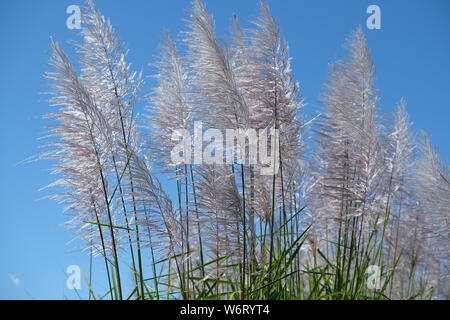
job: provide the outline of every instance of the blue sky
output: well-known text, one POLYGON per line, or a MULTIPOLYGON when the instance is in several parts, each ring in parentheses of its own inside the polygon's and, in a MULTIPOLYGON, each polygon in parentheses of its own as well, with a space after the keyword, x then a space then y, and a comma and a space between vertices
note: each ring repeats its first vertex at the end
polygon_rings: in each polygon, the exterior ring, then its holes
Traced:
MULTIPOLYGON (((37 139, 44 132, 46 122, 39 117, 50 110, 41 92, 47 91, 42 75, 46 70, 51 35, 70 53, 72 53, 68 40, 77 38, 76 31, 66 29, 66 7, 81 4, 78 0, 43 0, 37 1, 3 0, 0 16, 0 36, 2 43, 0 54, 0 116, 3 122, 0 128, 0 148, 2 155, 0 159, 0 299, 78 299, 75 291, 66 289, 65 269, 74 263, 87 271, 89 267, 89 256, 79 251, 81 243, 72 240, 72 234, 60 225, 67 219, 62 213, 62 206, 50 200, 37 200, 49 193, 37 190, 54 180, 49 171, 50 163, 43 162, 14 166, 20 161, 38 152, 40 143, 37 139)), ((392 109, 401 97, 405 97, 414 128, 425 130, 439 148, 443 159, 450 160, 450 105, 448 97, 450 90, 450 2, 446 0, 417 1, 413 0, 378 1, 374 0, 316 0, 312 1, 284 0, 271 1, 271 12, 279 21, 283 35, 289 43, 294 73, 301 86, 301 93, 307 104, 307 114, 312 115, 327 74, 328 64, 343 55, 342 42, 361 23, 377 69, 377 82, 383 111, 392 109), (366 25, 366 7, 376 3, 381 9, 381 30, 367 30, 366 25)), ((142 68, 147 76, 152 71, 147 65, 155 57, 164 26, 174 34, 184 29, 184 20, 190 1, 166 1, 142 0, 115 1, 97 0, 97 5, 104 15, 110 18, 130 51, 128 59, 136 70, 142 68)), ((219 36, 227 35, 232 14, 236 13, 243 24, 258 13, 258 0, 206 0, 208 11, 213 12, 219 36)), ((101 261, 98 257, 94 262, 94 288, 101 292, 104 287, 101 261)), ((87 287, 82 279, 81 297, 87 298, 87 287)), ((148 79, 146 89, 153 85, 148 79)), ((143 106, 138 104, 137 109, 142 112, 143 106)))

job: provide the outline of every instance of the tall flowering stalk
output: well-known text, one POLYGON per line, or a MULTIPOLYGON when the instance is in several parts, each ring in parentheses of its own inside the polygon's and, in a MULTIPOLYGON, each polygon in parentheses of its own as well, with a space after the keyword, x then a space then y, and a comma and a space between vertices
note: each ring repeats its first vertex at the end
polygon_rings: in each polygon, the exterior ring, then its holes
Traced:
MULTIPOLYGON (((208 127, 225 130, 232 129, 246 131, 248 127, 248 117, 249 113, 248 106, 236 81, 236 73, 229 59, 228 52, 218 43, 212 18, 201 1, 194 1, 189 24, 190 31, 186 32, 186 42, 188 46, 188 58, 191 69, 196 71, 193 77, 193 89, 196 93, 195 101, 198 105, 197 113, 199 118, 203 120, 208 127)), ((242 204, 241 208, 242 234, 242 273, 241 284, 244 297, 245 292, 247 256, 246 193, 245 188, 244 167, 242 163, 240 167, 242 204)))
POLYGON ((52 197, 68 204, 66 209, 75 214, 68 224, 78 232, 82 238, 88 241, 105 259, 108 281, 111 289, 108 257, 112 254, 118 283, 120 284, 120 275, 117 250, 120 246, 118 231, 114 227, 117 223, 118 218, 111 200, 112 190, 107 180, 112 169, 109 159, 113 143, 111 136, 112 129, 103 114, 96 101, 70 62, 67 56, 56 42, 52 42, 51 47, 53 51, 50 62, 52 70, 46 74, 46 78, 52 81, 51 85, 54 89, 51 103, 60 107, 58 111, 46 115, 47 118, 53 118, 57 123, 50 127, 49 137, 55 138, 48 145, 50 150, 42 154, 41 157, 57 161, 54 172, 63 176, 51 185, 63 187, 64 192, 52 197), (98 230, 89 228, 91 222, 97 224, 98 230), (103 230, 104 225, 109 229, 109 234, 105 234, 103 230))
POLYGON ((335 289, 343 287, 345 291, 350 289, 346 287, 352 270, 360 268, 357 263, 367 254, 372 240, 370 236, 371 230, 381 228, 387 217, 381 215, 379 211, 384 197, 384 187, 383 182, 386 170, 382 145, 383 136, 379 124, 377 112, 378 97, 374 85, 375 80, 373 63, 360 26, 351 36, 344 47, 348 53, 347 57, 331 66, 330 73, 323 97, 322 114, 316 127, 318 147, 314 172, 316 184, 312 195, 321 198, 314 201, 314 210, 325 225, 326 234, 339 244, 335 248, 337 267, 340 271, 335 280, 335 289))
POLYGON ((448 261, 449 257, 449 252, 450 230, 449 224, 450 192, 450 170, 448 165, 441 158, 438 151, 433 145, 431 139, 423 132, 420 133, 421 140, 419 144, 420 152, 420 159, 418 163, 417 176, 419 183, 416 190, 421 207, 422 215, 425 215, 424 223, 419 225, 421 233, 425 234, 426 240, 424 244, 424 253, 427 264, 424 274, 429 274, 429 286, 435 289, 434 296, 436 297, 448 299, 449 281, 448 261))
MULTIPOLYGON (((150 97, 150 105, 147 109, 146 123, 150 131, 150 138, 149 149, 156 164, 165 172, 177 178, 177 188, 179 195, 180 218, 182 223, 183 234, 186 244, 182 254, 194 257, 195 253, 191 252, 190 243, 197 240, 200 247, 198 255, 202 266, 204 262, 198 208, 195 193, 195 183, 190 152, 193 141, 186 140, 183 146, 183 163, 174 163, 172 154, 177 145, 177 138, 187 139, 193 132, 193 115, 194 111, 192 105, 190 77, 188 67, 170 34, 166 31, 164 35, 164 39, 160 46, 160 57, 154 65, 157 71, 156 78, 158 86, 153 89, 153 93, 150 97), (185 196, 184 209, 181 199, 183 191, 185 196), (196 230, 191 230, 193 222, 197 226, 196 230), (184 136, 174 136, 177 132, 184 136), (189 176, 193 182, 189 185, 189 176), (194 212, 195 216, 190 215, 190 211, 194 212), (192 198, 192 193, 194 200, 191 206, 192 198), (182 185, 184 181, 184 191, 182 185)), ((182 263, 183 273, 187 273, 188 277, 186 285, 189 292, 189 268, 192 259, 188 257, 186 269, 182 263)), ((203 268, 201 276, 205 276, 203 268)))
POLYGON ((127 230, 133 266, 134 270, 139 270, 139 279, 135 273, 136 287, 140 282, 140 289, 142 298, 144 293, 139 230, 139 224, 135 206, 135 200, 133 194, 133 182, 129 172, 126 168, 132 154, 138 152, 139 147, 133 139, 136 128, 136 120, 134 116, 134 104, 141 86, 140 76, 130 70, 130 66, 126 63, 126 52, 119 38, 116 34, 110 22, 105 19, 97 9, 92 1, 88 0, 82 13, 84 27, 81 33, 84 41, 75 44, 79 54, 83 79, 105 115, 112 129, 113 145, 111 157, 117 182, 120 200, 127 230), (134 256, 133 243, 137 246, 138 268, 136 268, 134 256), (134 241, 130 229, 130 219, 134 219, 134 241), (127 193, 131 197, 130 206, 126 199, 127 193), (130 191, 124 189, 129 185, 130 191), (122 176, 122 172, 128 173, 122 176))

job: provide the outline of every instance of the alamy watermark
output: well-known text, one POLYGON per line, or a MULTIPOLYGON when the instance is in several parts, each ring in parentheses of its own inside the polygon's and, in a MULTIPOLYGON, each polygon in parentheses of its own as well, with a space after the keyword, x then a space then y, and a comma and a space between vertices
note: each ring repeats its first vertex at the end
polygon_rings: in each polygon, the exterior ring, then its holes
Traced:
POLYGON ((369 5, 366 11, 367 14, 372 14, 367 18, 366 23, 366 25, 369 30, 377 29, 377 30, 381 29, 381 10, 379 6, 377 5, 369 5))
POLYGON ((66 272, 68 275, 66 282, 66 287, 70 290, 79 290, 81 287, 81 270, 79 266, 77 265, 71 265, 67 267, 66 272))
POLYGON ((238 129, 226 129, 224 134, 220 129, 210 128, 203 132, 203 125, 202 121, 195 121, 194 124, 193 136, 188 130, 182 129, 174 130, 171 137, 172 140, 175 144, 171 152, 172 165, 191 164, 233 164, 233 163, 254 165, 259 164, 261 175, 273 175, 278 173, 279 165, 279 129, 271 128, 257 130, 252 128, 244 130, 238 129))
POLYGON ((71 5, 67 7, 66 12, 66 13, 71 15, 66 19, 66 25, 68 29, 72 30, 73 29, 81 29, 81 11, 79 6, 77 5, 71 5))
POLYGON ((367 288, 373 290, 380 290, 381 288, 381 271, 379 266, 375 265, 369 265, 365 272, 368 276, 367 279, 367 288))

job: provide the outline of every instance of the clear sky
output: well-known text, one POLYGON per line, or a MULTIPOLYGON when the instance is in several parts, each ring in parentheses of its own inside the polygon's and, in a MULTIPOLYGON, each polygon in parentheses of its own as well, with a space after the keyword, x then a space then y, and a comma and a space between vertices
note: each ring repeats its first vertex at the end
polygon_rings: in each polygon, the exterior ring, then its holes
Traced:
MULTIPOLYGON (((14 166, 20 161, 38 152, 40 143, 37 139, 45 130, 46 122, 39 117, 50 110, 41 92, 48 91, 42 78, 48 59, 50 36, 54 37, 68 53, 72 53, 68 41, 77 37, 77 32, 66 28, 66 8, 71 4, 80 5, 79 0, 4 0, 0 12, 0 38, 2 42, 0 52, 0 116, 3 122, 0 128, 0 219, 0 299, 77 299, 76 292, 67 289, 65 270, 70 265, 78 265, 87 272, 89 268, 89 256, 79 250, 81 243, 72 240, 72 233, 60 226, 67 219, 62 212, 62 206, 50 200, 37 200, 50 192, 37 190, 54 180, 49 171, 51 163, 43 162, 14 166)), ((401 97, 405 97, 414 128, 425 130, 439 148, 443 159, 450 160, 450 101, 450 0, 391 0, 387 1, 371 0, 270 0, 272 13, 279 21, 283 35, 289 44, 294 73, 301 86, 301 94, 307 101, 307 114, 312 115, 327 74, 328 64, 343 55, 342 44, 351 31, 361 23, 377 69, 377 82, 383 111, 392 109, 401 97), (371 3, 381 7, 381 30, 366 29, 366 9, 371 3)), ((190 1, 172 0, 137 0, 117 1, 97 0, 96 4, 104 15, 109 17, 129 49, 128 60, 136 70, 142 68, 147 76, 152 70, 146 65, 154 59, 164 26, 174 34, 185 29, 184 21, 190 1)), ((258 0, 206 0, 207 9, 213 13, 219 36, 226 36, 233 12, 237 14, 243 24, 258 13, 258 0)), ((101 261, 97 257, 94 264, 94 288, 105 288, 101 261)), ((87 298, 87 286, 82 279, 81 297, 87 298)), ((153 85, 148 79, 146 89, 153 85)), ((137 109, 142 112, 143 106, 138 104, 137 109)))

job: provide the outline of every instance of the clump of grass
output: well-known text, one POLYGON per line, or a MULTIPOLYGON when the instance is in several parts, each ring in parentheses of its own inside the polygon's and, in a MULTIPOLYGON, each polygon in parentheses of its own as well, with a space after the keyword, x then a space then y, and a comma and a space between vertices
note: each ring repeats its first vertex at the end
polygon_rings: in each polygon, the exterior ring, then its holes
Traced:
MULTIPOLYGON (((104 260, 109 291, 102 295, 95 293, 89 275, 89 298, 134 299, 357 299, 442 298, 448 297, 448 226, 446 218, 450 188, 448 170, 426 135, 418 153, 403 99, 389 121, 379 116, 379 99, 375 84, 375 70, 361 27, 346 42, 347 57, 333 64, 322 96, 319 116, 308 123, 302 118, 303 100, 293 74, 288 48, 267 5, 262 5, 251 29, 243 30, 235 16, 230 40, 225 46, 218 40, 212 17, 201 0, 194 0, 185 32, 179 44, 166 32, 159 59, 154 65, 157 83, 147 101, 145 120, 141 123, 134 110, 143 82, 126 61, 126 51, 110 22, 103 17, 91 1, 87 0, 83 13, 82 41, 76 44, 80 67, 78 71, 57 43, 52 42, 51 71, 45 75, 53 89, 51 101, 59 109, 46 116, 55 120, 49 131, 49 150, 38 157, 57 161, 54 170, 61 178, 51 185, 63 187, 62 193, 52 197, 64 203, 73 218, 67 223, 87 245, 92 255, 100 255, 104 260), (239 161, 199 164, 188 161, 193 141, 186 141, 182 149, 185 162, 172 164, 171 152, 179 143, 171 138, 176 129, 192 135, 198 119, 209 129, 245 131, 252 128, 266 133, 271 127, 277 131, 267 143, 274 161, 279 167, 268 175, 266 165, 239 161), (125 293, 123 275, 124 267, 132 272, 131 291, 125 293), (170 194, 159 180, 160 174, 169 175, 167 183, 176 186, 176 193, 170 194), (371 272, 375 266, 380 286, 372 286, 371 272), (307 143, 308 135, 315 139, 307 143)), ((250 149, 250 142, 245 139, 240 151, 250 149)))

